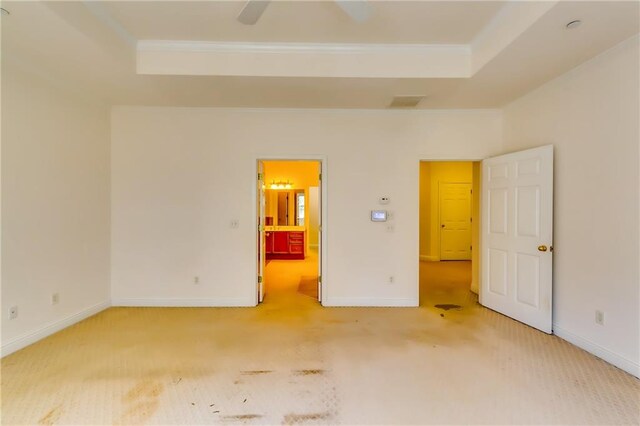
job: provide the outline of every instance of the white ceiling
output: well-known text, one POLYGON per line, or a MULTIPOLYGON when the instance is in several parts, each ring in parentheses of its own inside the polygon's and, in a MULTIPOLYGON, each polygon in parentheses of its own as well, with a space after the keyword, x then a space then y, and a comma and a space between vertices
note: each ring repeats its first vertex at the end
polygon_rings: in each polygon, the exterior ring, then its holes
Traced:
POLYGON ((256 25, 250 26, 242 25, 235 19, 244 6, 244 1, 186 1, 146 2, 142 1, 110 2, 104 5, 110 15, 115 19, 137 40, 175 40, 328 43, 378 43, 467 44, 488 23, 504 3, 496 1, 426 1, 370 1, 372 11, 370 19, 362 23, 355 23, 332 1, 272 1, 256 25))
POLYGON ((2 18, 2 47, 3 67, 12 64, 38 73, 62 86, 91 97, 98 97, 111 104, 236 107, 334 108, 386 108, 394 95, 427 95, 418 108, 485 108, 500 107, 549 80, 637 33, 640 29, 638 2, 547 2, 541 10, 540 3, 518 2, 372 2, 373 16, 364 25, 353 22, 332 2, 272 2, 257 26, 244 26, 234 20, 243 2, 91 2, 29 2, 2 1, 11 14, 2 18), (347 78, 320 74, 313 77, 261 76, 259 64, 240 75, 196 75, 187 67, 184 72, 164 75, 142 75, 136 73, 136 41, 144 39, 222 42, 283 43, 357 43, 375 48, 379 44, 417 44, 435 47, 452 44, 467 45, 471 57, 483 55, 477 70, 471 68, 466 78, 449 78, 445 75, 431 78, 347 78), (583 25, 574 30, 565 30, 565 24, 574 19, 583 19, 583 25))

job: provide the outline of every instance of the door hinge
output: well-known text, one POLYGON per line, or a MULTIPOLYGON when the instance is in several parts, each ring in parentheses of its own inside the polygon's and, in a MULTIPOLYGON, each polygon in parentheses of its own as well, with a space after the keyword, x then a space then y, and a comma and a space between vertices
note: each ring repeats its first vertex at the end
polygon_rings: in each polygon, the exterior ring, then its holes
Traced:
POLYGON ((258 181, 262 181, 264 177, 262 173, 258 173, 258 181))
POLYGON ((473 219, 471 216, 470 221, 472 224, 473 219))
POLYGON ((258 277, 258 282, 259 284, 263 282, 263 277, 264 276, 260 275, 258 277))
POLYGON ((318 276, 318 283, 320 283, 321 285, 322 281, 322 276, 320 276, 322 275, 318 276))
POLYGON ((322 173, 320 173, 319 176, 319 180, 322 181, 322 173))
POLYGON ((470 188, 470 193, 473 194, 473 190, 471 189, 470 188))
POLYGON ((258 225, 258 232, 264 232, 265 230, 265 229, 264 225, 258 225))
POLYGON ((470 246, 470 251, 472 251, 472 246, 470 246))

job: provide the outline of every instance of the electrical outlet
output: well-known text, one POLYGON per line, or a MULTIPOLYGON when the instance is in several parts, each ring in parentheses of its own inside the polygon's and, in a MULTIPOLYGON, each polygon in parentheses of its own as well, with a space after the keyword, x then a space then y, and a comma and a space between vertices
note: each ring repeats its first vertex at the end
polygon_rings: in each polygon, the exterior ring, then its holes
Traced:
POLYGON ((235 219, 230 221, 230 228, 235 229, 239 228, 239 220, 235 219))
POLYGON ((395 228, 394 229, 394 225, 390 223, 387 223, 386 226, 386 231, 389 233, 393 233, 395 228))
POLYGON ((603 325, 604 325, 604 312, 602 311, 596 310, 595 313, 595 320, 596 324, 603 325))
POLYGON ((195 276, 193 281, 195 285, 196 284, 199 284, 199 276, 195 276))
POLYGON ((51 296, 51 304, 53 305, 57 305, 59 302, 59 293, 53 293, 51 296))
POLYGON ((389 276, 388 281, 389 284, 393 284, 394 282, 394 276, 389 276))
POLYGON ((9 308, 9 314, 8 316, 9 320, 12 320, 17 318, 18 316, 18 306, 13 306, 9 308))

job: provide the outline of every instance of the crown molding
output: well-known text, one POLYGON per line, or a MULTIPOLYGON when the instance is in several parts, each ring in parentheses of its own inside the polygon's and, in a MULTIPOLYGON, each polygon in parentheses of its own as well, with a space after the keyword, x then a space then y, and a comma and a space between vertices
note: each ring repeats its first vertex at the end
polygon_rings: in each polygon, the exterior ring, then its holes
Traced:
POLYGON ((279 43, 202 42, 184 41, 162 41, 146 40, 137 42, 137 74, 167 75, 290 77, 349 78, 468 78, 470 73, 471 55, 468 45, 355 44, 279 43))
POLYGON ((402 53, 406 52, 427 54, 431 52, 456 52, 460 54, 470 54, 471 46, 462 44, 419 44, 343 43, 294 43, 280 42, 276 43, 264 42, 220 42, 198 41, 162 40, 138 40, 137 45, 137 51, 178 51, 201 52, 228 52, 241 53, 245 52, 256 53, 262 52, 277 53, 333 53, 337 52, 354 53, 402 53))

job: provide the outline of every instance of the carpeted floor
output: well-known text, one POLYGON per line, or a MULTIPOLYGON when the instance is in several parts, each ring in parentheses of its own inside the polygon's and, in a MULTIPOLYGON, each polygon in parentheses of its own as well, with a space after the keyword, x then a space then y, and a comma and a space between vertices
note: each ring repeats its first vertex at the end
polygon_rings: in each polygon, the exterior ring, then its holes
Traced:
POLYGON ((417 308, 323 308, 309 296, 298 292, 301 275, 312 276, 301 262, 279 286, 273 280, 264 303, 256 308, 112 308, 2 359, 2 424, 395 424, 638 424, 640 420, 640 381, 556 337, 548 336, 477 305, 473 297, 460 291, 468 274, 467 264, 422 264, 424 306, 417 308), (439 268, 451 268, 443 281, 425 277, 439 268), (460 309, 438 309, 435 305, 458 304, 460 309))

